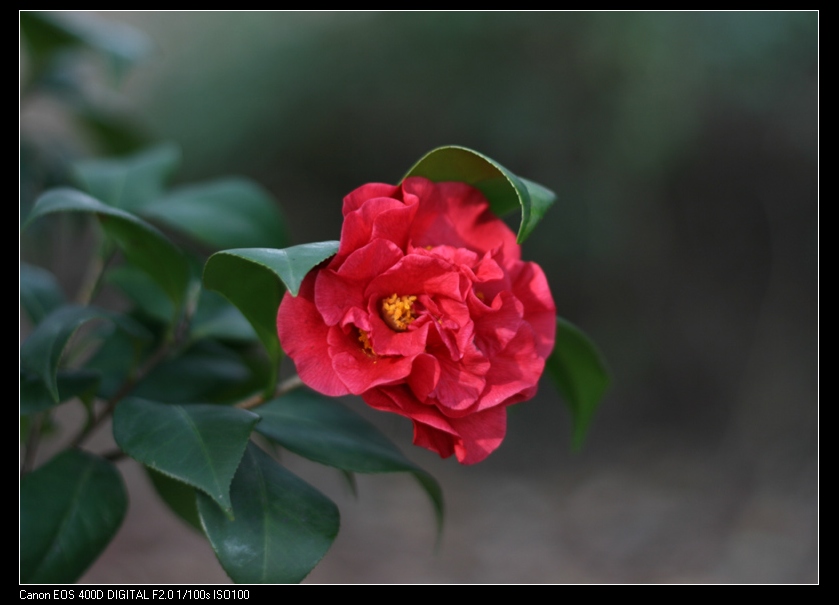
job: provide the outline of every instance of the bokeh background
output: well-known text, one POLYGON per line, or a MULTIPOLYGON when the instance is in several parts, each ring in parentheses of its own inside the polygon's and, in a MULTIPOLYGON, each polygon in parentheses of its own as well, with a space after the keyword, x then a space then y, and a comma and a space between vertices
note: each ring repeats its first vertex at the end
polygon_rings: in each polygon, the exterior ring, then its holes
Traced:
MULTIPOLYGON (((447 502, 446 529, 437 546, 431 505, 410 477, 362 476, 354 498, 338 473, 289 456, 285 463, 338 502, 343 526, 334 546, 306 582, 818 582, 818 13, 99 13, 99 19, 137 27, 153 41, 153 53, 108 90, 142 141, 175 141, 184 153, 176 183, 236 174, 249 176, 268 188, 284 207, 296 244, 339 237, 341 197, 366 181, 396 182, 422 154, 445 143, 471 147, 557 192, 558 200, 524 247, 524 255, 545 268, 560 314, 580 326, 600 345, 614 378, 582 451, 572 453, 570 416, 547 380, 536 399, 510 409, 508 438, 486 462, 468 468, 412 446, 408 420, 365 411, 361 400, 347 402, 381 427, 411 458, 440 479, 447 502)), ((122 461, 132 503, 125 525, 82 582, 228 582, 205 539, 183 525, 160 503, 135 463, 122 461)), ((39 140, 65 143, 22 152, 64 158, 103 151, 68 129, 37 101, 21 105, 21 129, 39 140)), ((72 281, 73 263, 65 262, 63 280, 72 281)), ((30 66, 22 43, 22 72, 30 66)))

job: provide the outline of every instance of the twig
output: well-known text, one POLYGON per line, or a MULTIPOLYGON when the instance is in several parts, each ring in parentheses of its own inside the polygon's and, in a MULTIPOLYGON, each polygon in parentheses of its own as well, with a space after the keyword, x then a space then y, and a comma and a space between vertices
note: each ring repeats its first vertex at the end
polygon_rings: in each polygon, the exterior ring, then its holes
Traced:
POLYGON ((136 387, 137 384, 156 366, 163 360, 171 349, 173 342, 167 341, 162 344, 138 371, 124 382, 115 394, 107 400, 105 408, 101 414, 90 422, 77 436, 71 443, 69 447, 78 447, 102 421, 112 414, 117 404, 136 387))
POLYGON ((116 449, 100 454, 100 457, 112 462, 116 462, 126 457, 126 453, 120 449, 116 449))
MULTIPOLYGON (((293 390, 300 387, 304 384, 298 375, 290 377, 277 386, 271 398, 275 398, 280 397, 293 390)), ((266 402, 266 397, 262 394, 257 394, 236 404, 235 407, 242 409, 252 409, 266 402)))

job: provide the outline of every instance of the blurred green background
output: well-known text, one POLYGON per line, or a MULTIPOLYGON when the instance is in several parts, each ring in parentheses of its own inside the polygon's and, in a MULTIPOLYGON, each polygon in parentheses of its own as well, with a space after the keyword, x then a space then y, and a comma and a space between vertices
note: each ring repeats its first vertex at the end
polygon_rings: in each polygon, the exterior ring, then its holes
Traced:
MULTIPOLYGON (((366 181, 396 182, 421 155, 438 145, 455 144, 477 149, 513 171, 557 191, 559 200, 524 246, 524 256, 545 268, 560 314, 582 327, 600 346, 612 369, 613 383, 581 453, 570 453, 570 419, 547 380, 534 401, 510 409, 508 438, 500 449, 478 467, 463 467, 411 446, 408 420, 374 414, 370 417, 441 481, 449 507, 446 532, 436 553, 431 507, 407 477, 360 477, 358 499, 350 497, 337 474, 291 458, 287 464, 339 502, 344 524, 335 545, 308 582, 816 582, 818 571, 818 13, 100 13, 97 18, 141 29, 154 43, 150 56, 100 95, 133 133, 123 148, 78 131, 35 93, 21 101, 22 201, 62 178, 60 166, 67 159, 134 147, 145 141, 173 140, 184 152, 178 183, 241 173, 261 183, 281 201, 297 243, 338 238, 341 197, 366 181), (56 168, 32 176, 27 159, 56 168)), ((127 523, 84 582, 226 582, 206 542, 170 517, 131 462, 123 462, 132 501, 127 523)), ((22 42, 22 81, 38 65, 22 42)), ((72 283, 72 264, 64 261, 62 279, 72 283)), ((96 81, 84 70, 76 81, 96 81)))

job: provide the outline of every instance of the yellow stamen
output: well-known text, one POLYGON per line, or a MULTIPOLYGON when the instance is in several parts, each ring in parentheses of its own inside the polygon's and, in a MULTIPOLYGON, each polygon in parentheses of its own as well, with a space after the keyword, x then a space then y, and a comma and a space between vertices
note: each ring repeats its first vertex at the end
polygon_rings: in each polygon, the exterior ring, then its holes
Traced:
POLYGON ((369 334, 366 330, 359 329, 359 336, 358 340, 362 343, 364 350, 371 354, 375 355, 373 350, 372 345, 369 339, 369 334))
POLYGON ((393 329, 397 331, 403 331, 407 330, 409 324, 413 322, 416 318, 413 312, 413 304, 417 300, 417 296, 413 295, 399 296, 395 293, 381 301, 382 316, 383 320, 393 329))

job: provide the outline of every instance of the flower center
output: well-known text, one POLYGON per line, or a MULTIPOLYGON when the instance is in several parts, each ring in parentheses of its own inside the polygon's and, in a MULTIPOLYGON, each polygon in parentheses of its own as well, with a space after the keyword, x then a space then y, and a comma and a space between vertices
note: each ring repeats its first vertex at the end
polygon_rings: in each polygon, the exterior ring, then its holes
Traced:
POLYGON ((399 296, 395 293, 381 301, 381 307, 382 319, 394 330, 399 331, 403 331, 407 330, 409 324, 413 322, 416 318, 413 311, 413 306, 418 296, 413 295, 399 296))
POLYGON ((365 351, 371 354, 375 355, 371 344, 369 338, 369 334, 366 330, 358 329, 359 335, 358 339, 361 343, 365 351))

